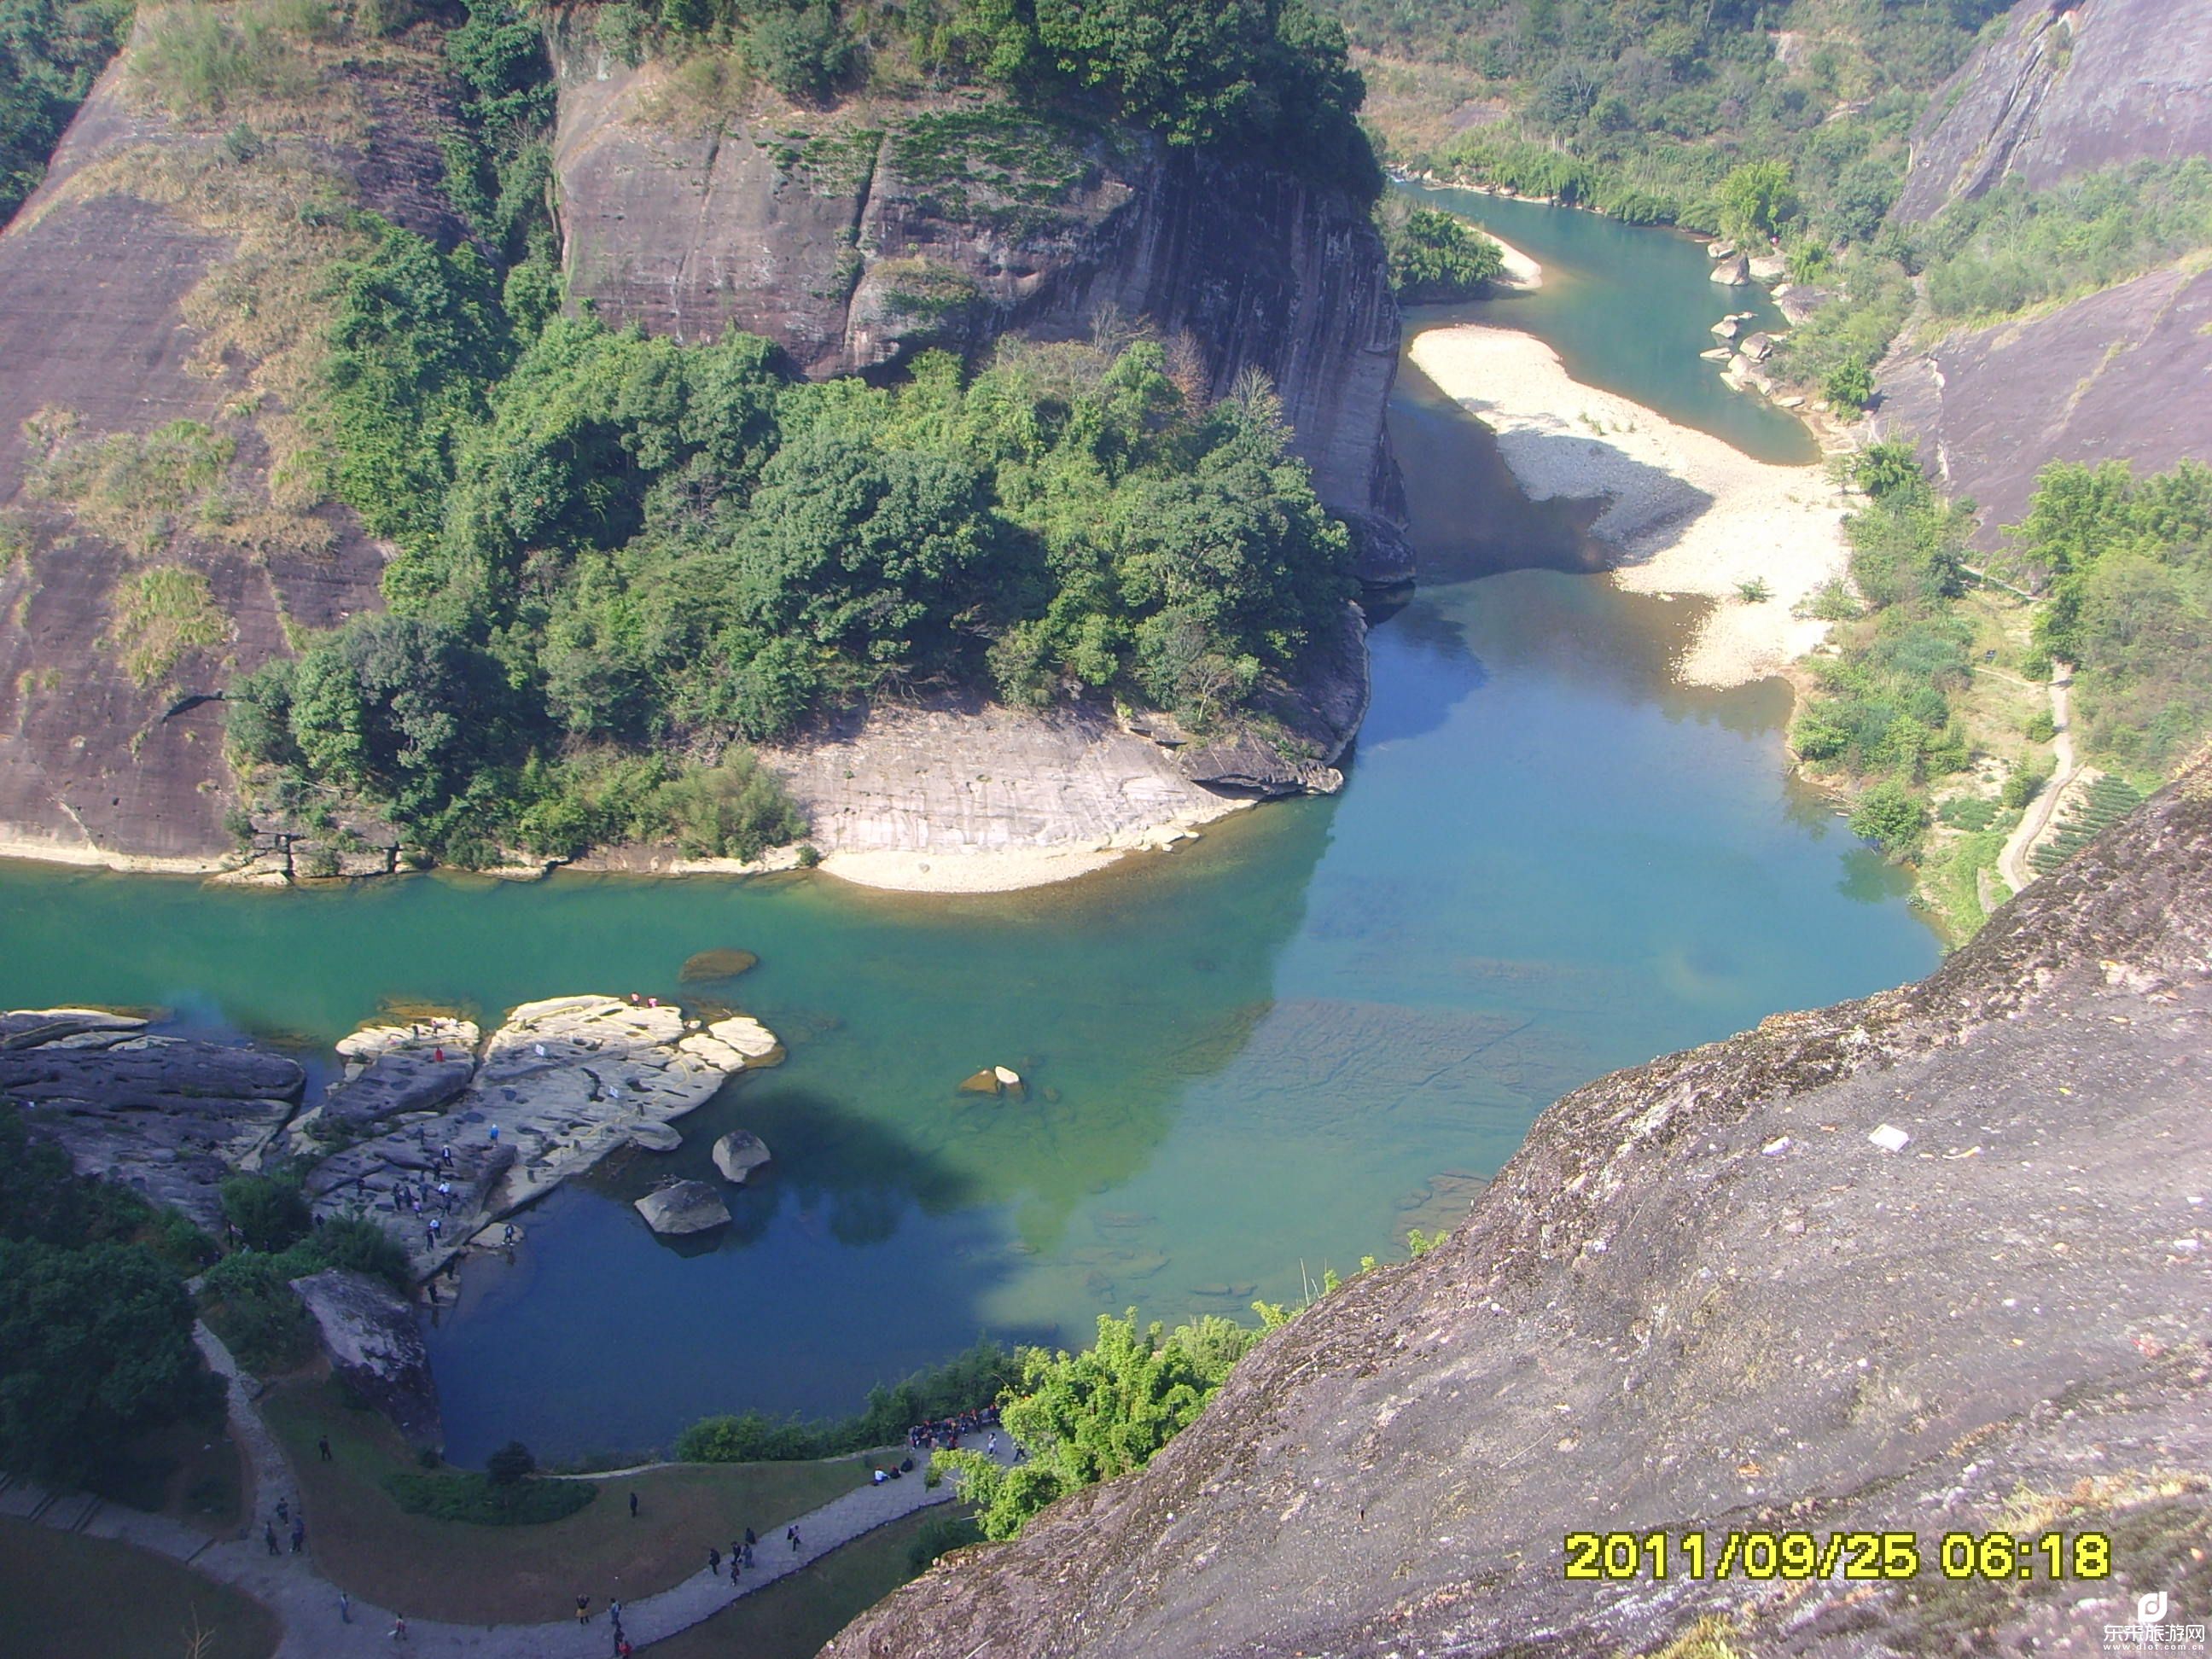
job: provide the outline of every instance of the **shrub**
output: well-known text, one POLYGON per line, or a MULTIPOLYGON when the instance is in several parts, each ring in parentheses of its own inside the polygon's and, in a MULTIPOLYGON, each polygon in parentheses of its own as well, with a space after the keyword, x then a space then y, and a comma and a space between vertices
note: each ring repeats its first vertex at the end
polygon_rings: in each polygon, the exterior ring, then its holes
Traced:
POLYGON ((386 1474, 382 1484, 404 1512, 447 1521, 494 1526, 543 1524, 568 1518, 599 1497, 599 1483, 576 1480, 521 1479, 511 1483, 498 1483, 484 1474, 405 1470, 386 1474))
POLYGON ((2053 775, 2053 766, 2047 761, 2033 757, 2021 758, 2008 774, 2001 788, 2000 801, 2008 810, 2022 809, 2039 793, 2053 775))
POLYGON ((223 1179, 219 1188, 223 1213, 249 1250, 271 1254, 280 1252, 306 1236, 312 1225, 312 1215, 297 1184, 276 1176, 240 1173, 223 1179))
POLYGON ((1884 779, 1862 793, 1848 817, 1851 833, 1875 844, 1892 858, 1904 858, 1917 848, 1929 821, 1925 802, 1896 779, 1884 779))
POLYGON ((525 1444, 519 1441, 510 1441, 490 1455, 486 1462, 485 1477, 494 1486, 513 1486, 528 1479, 536 1471, 536 1460, 525 1444))
POLYGON ((1822 383, 1823 395, 1832 408, 1839 411, 1856 413, 1863 411, 1871 401, 1875 392, 1875 380, 1871 371, 1864 361, 1852 357, 1836 365, 1826 376, 1822 383))
POLYGON ((2051 742, 2055 738, 2057 732, 2055 718, 2050 709, 2038 710, 2026 723, 2025 734, 2031 742, 2040 744, 2051 742))

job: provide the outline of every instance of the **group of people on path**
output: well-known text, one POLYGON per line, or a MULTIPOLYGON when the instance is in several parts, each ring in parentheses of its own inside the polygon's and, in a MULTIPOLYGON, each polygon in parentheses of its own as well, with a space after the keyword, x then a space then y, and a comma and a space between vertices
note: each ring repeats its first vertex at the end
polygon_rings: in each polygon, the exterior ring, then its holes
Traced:
POLYGON ((279 1526, 288 1526, 289 1529, 290 1554, 296 1555, 303 1554, 306 1532, 303 1506, 295 1512, 289 1497, 278 1500, 272 1514, 264 1522, 264 1540, 268 1555, 274 1557, 283 1553, 278 1542, 279 1526))
MULTIPOLYGON (((610 1598, 608 1609, 613 1644, 612 1650, 617 1659, 629 1659, 634 1650, 623 1627, 623 1603, 619 1598, 610 1598)), ((592 1622, 591 1608, 592 1596, 580 1594, 574 1602, 576 1622, 580 1628, 592 1622)))
POLYGON ((908 1444, 914 1449, 956 1449, 963 1436, 992 1431, 993 1451, 996 1452, 996 1431, 1000 1424, 1000 1410, 994 1403, 914 1426, 908 1431, 908 1444))
MULTIPOLYGON (((732 1539, 729 1549, 730 1577, 732 1583, 737 1583, 741 1568, 755 1565, 755 1547, 757 1541, 757 1534, 749 1527, 744 1529, 742 1540, 732 1539)), ((707 1550, 709 1575, 717 1577, 720 1574, 722 1551, 711 1544, 707 1550)), ((796 1530, 793 1527, 787 1535, 796 1537, 796 1530)))

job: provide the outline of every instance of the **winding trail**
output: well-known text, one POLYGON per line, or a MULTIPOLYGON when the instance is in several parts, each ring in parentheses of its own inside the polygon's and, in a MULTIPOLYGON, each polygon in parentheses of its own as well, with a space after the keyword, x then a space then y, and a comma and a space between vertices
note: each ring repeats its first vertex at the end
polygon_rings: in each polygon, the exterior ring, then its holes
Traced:
POLYGON ((2051 709, 2055 727, 2054 747, 2057 767, 2052 779, 2031 803, 2000 853, 1996 866, 2000 875, 2015 896, 2036 878, 2027 861, 2027 853, 2050 822, 2065 791, 2080 770, 2070 731, 2069 697, 2073 665, 2053 662, 2050 686, 2051 709))
MULTIPOLYGON (((465 1654, 481 1659, 557 1659, 574 1655, 604 1659, 614 1645, 605 1604, 595 1599, 589 1624, 579 1626, 572 1619, 539 1624, 465 1625, 410 1620, 405 1642, 392 1639, 398 1610, 352 1600, 349 1623, 340 1620, 339 1589, 315 1566, 312 1524, 306 1554, 270 1556, 255 1522, 248 1522, 233 1539, 214 1539, 173 1520, 106 1504, 86 1494, 53 1495, 32 1483, 0 1479, 0 1512, 70 1531, 131 1544, 166 1556, 254 1597, 276 1614, 285 1632, 276 1659, 321 1659, 321 1656, 380 1653, 465 1654)), ((688 1628, 763 1586, 791 1575, 871 1530, 957 1495, 950 1480, 930 1488, 918 1474, 880 1486, 862 1486, 794 1520, 802 1547, 793 1551, 778 1529, 761 1540, 756 1565, 738 1583, 700 1571, 666 1590, 623 1604, 624 1631, 637 1649, 688 1628)), ((202 1324, 194 1335, 211 1369, 226 1380, 231 1429, 249 1470, 246 1513, 259 1518, 269 1508, 262 1495, 297 1492, 284 1452, 263 1419, 248 1379, 221 1342, 202 1324)))

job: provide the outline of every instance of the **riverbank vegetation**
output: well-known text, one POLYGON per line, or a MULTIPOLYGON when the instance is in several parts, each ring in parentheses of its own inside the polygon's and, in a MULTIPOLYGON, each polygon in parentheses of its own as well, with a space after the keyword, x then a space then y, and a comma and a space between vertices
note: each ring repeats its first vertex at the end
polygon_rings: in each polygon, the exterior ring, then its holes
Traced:
POLYGON ((1837 623, 1831 654, 1814 658, 1790 744, 1808 771, 1848 795, 1853 831, 1922 867, 1923 887, 1956 937, 1971 933, 1999 892, 1992 874, 2007 833, 2051 779, 2054 727, 2044 688, 2057 661, 2073 665, 2073 730, 2079 763, 2106 770, 2033 862, 2049 867, 2186 761, 2212 732, 2212 469, 2185 462, 2170 472, 2139 478, 2124 462, 2045 467, 2022 521, 2006 529, 2002 550, 1979 574, 1968 566, 1971 504, 1943 501, 1905 444, 1883 443, 1861 452, 1846 465, 1867 503, 1849 520, 1851 583, 1820 595, 1814 610, 1837 623))
POLYGON ((238 1247, 209 1267, 200 1283, 201 1316, 245 1369, 264 1377, 295 1370, 313 1358, 316 1344, 313 1326, 291 1281, 329 1268, 359 1272, 380 1279, 403 1294, 413 1288, 405 1254, 383 1227, 366 1219, 335 1218, 316 1226, 296 1184, 277 1176, 240 1174, 225 1179, 221 1190, 227 1223, 237 1236, 238 1247))
POLYGON ((220 1420, 222 1389, 192 1342, 193 1312, 184 1279, 212 1254, 205 1238, 188 1223, 113 1184, 78 1177, 63 1150, 30 1133, 16 1106, 0 1100, 0 1469, 68 1485, 85 1481, 146 1433, 183 1421, 220 1420))
POLYGON ((805 1422, 795 1418, 777 1420, 757 1412, 713 1416, 694 1424, 680 1435, 672 1453, 680 1461, 712 1463, 817 1459, 901 1443, 914 1425, 957 1416, 996 1400, 1021 1374, 1021 1361, 1013 1350, 994 1341, 981 1340, 969 1349, 893 1384, 879 1384, 870 1390, 864 1410, 844 1419, 805 1422))
POLYGON ((1391 194, 1379 200, 1373 213, 1377 229, 1382 235, 1392 284, 1401 303, 1409 305, 1442 303, 1482 295, 1504 271, 1504 255, 1500 245, 1461 219, 1435 210, 1417 207, 1401 195, 1391 194))

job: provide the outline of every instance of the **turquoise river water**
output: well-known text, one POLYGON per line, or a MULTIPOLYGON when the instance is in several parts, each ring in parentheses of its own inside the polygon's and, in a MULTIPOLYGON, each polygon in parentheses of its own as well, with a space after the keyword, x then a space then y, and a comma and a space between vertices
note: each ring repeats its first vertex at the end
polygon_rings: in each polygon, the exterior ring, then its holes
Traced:
MULTIPOLYGON (((492 1018, 517 1000, 583 990, 675 994, 685 957, 721 945, 759 953, 737 997, 787 1039, 789 1063, 737 1085, 687 1123, 684 1151, 606 1169, 533 1210, 514 1260, 480 1259, 429 1335, 454 1456, 465 1461, 514 1436, 549 1457, 653 1447, 702 1413, 747 1407, 823 1415, 983 1334, 1078 1340, 1100 1311, 1233 1312, 1455 1218, 1549 1099, 1607 1069, 1925 972, 1937 945, 1905 906, 1905 884, 1783 773, 1781 685, 1687 693, 1666 674, 1692 611, 1552 568, 1431 581, 1373 634, 1375 700, 1342 795, 1239 814, 1190 848, 1030 894, 927 899, 860 891, 819 876, 656 882, 568 874, 524 886, 430 877, 281 893, 212 890, 191 881, 0 866, 0 1006, 68 1001, 164 1006, 179 1018, 319 1049, 393 997, 465 1006, 492 1018), (734 1199, 735 1226, 702 1243, 657 1241, 628 1204, 662 1172, 707 1173, 713 1137, 742 1124, 775 1149, 773 1171, 734 1199), (1021 1101, 958 1097, 956 1082, 989 1063, 1014 1065, 1034 1085, 1021 1101)), ((1693 337, 1730 305, 1692 242, 1477 196, 1460 201, 1547 265, 1556 287, 1462 312, 1544 334, 1583 375, 1777 459, 1796 459, 1790 422, 1719 388, 1693 337)), ((1411 377, 1392 416, 1414 456, 1416 533, 1441 574, 1572 559, 1513 552, 1514 515, 1489 505, 1485 541, 1451 516, 1485 463, 1480 431, 1411 377)))

